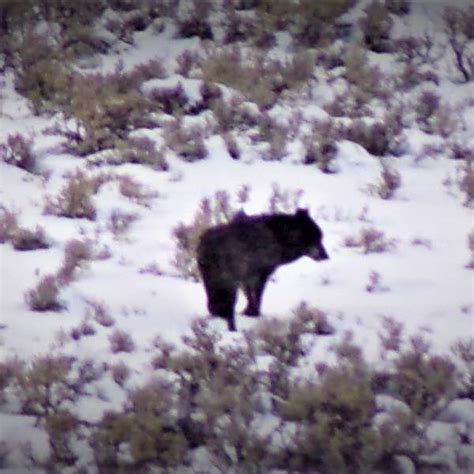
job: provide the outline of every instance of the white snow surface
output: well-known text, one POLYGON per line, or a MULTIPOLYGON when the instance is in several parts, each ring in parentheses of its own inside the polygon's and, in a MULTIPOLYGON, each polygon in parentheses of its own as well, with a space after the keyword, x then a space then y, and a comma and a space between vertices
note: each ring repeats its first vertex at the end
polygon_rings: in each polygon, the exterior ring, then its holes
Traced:
MULTIPOLYGON (((172 264, 175 247, 171 231, 180 222, 190 223, 201 199, 223 189, 233 194, 245 184, 251 187, 251 199, 243 208, 248 214, 265 212, 274 183, 284 189, 303 189, 302 206, 307 207, 324 232, 324 244, 331 259, 319 264, 305 257, 279 269, 269 283, 263 298, 262 317, 289 318, 301 300, 326 312, 337 333, 316 345, 314 359, 323 362, 328 355, 325 348, 350 329, 370 360, 377 363, 379 332, 384 315, 402 323, 410 335, 422 330, 438 352, 444 352, 459 338, 474 337, 474 272, 466 267, 470 257, 466 236, 474 229, 472 210, 463 205, 463 197, 455 185, 444 185, 446 178, 457 179, 459 163, 442 155, 420 158, 424 143, 433 143, 437 139, 413 128, 408 135, 408 153, 392 161, 402 177, 402 185, 392 200, 383 200, 366 190, 379 180, 380 161, 352 142, 341 141, 337 158, 338 174, 324 174, 315 167, 301 166, 298 143, 292 145, 283 161, 272 162, 255 159, 250 153, 237 161, 230 158, 222 138, 215 136, 207 137, 208 159, 189 164, 167 155, 171 170, 164 172, 132 164, 100 169, 131 177, 159 195, 148 207, 134 203, 119 194, 116 182, 106 183, 94 198, 97 208, 96 221, 69 219, 43 214, 45 196, 54 196, 65 182, 64 173, 80 168, 96 174, 99 169, 87 167, 87 161, 58 151, 60 139, 43 133, 54 119, 33 116, 25 100, 15 93, 10 75, 0 79, 0 143, 11 133, 33 134, 42 175, 34 175, 0 162, 0 204, 17 212, 20 225, 34 230, 37 225, 43 227, 51 243, 50 249, 27 252, 15 251, 9 242, 0 246, 0 359, 18 356, 27 360, 37 355, 63 353, 110 363, 124 360, 140 381, 151 375, 150 351, 156 335, 179 345, 182 336, 190 331, 192 319, 207 316, 206 301, 202 284, 180 278, 172 264), (60 295, 67 308, 59 312, 35 313, 28 308, 24 295, 45 275, 56 272, 62 261, 65 243, 74 238, 95 240, 97 247, 108 246, 111 258, 91 261, 60 295), (58 344, 58 335, 78 326, 85 319, 90 299, 105 304, 116 323, 112 330, 95 324, 96 335, 58 344), (375 227, 397 241, 395 249, 379 254, 363 254, 358 250, 344 246, 344 239, 367 227, 375 227), (127 235, 117 240, 107 227, 107 221, 115 209, 139 214, 127 235), (116 327, 129 333, 137 347, 131 354, 112 354, 108 337, 116 327), (369 292, 365 289, 371 272, 379 272, 385 291, 369 292), (140 271, 154 263, 165 273, 158 276, 140 271), (416 239, 426 244, 414 245, 416 239)), ((161 59, 169 71, 174 69, 176 56, 185 49, 200 47, 196 40, 175 40, 167 29, 162 35, 150 30, 136 35, 136 45, 102 60, 102 69, 111 70, 120 57, 127 68, 149 59, 161 59)), ((9 432, 9 444, 15 445, 21 429, 33 439, 36 430, 23 419, 16 423, 11 415, 1 414, 0 440, 9 432)), ((447 80, 441 83, 442 99, 455 102, 474 97, 474 82, 463 86, 447 80)), ((150 86, 182 84, 189 96, 197 93, 196 79, 158 80, 150 86)), ((224 320, 212 319, 212 326, 222 332, 226 341, 239 340, 239 333, 228 334, 224 320)), ((105 385, 110 398, 120 407, 122 392, 112 383, 105 385)), ((253 327, 259 321, 237 314, 238 330, 253 327)), ((303 111, 312 116, 325 115, 319 104, 309 101, 303 111)), ((469 137, 474 135, 474 115, 472 106, 464 115, 469 137)), ((83 407, 92 419, 100 416, 100 407, 83 407)), ((291 106, 279 109, 281 119, 291 116, 291 106)), ((242 311, 244 302, 239 298, 237 312, 242 311)), ((153 138, 161 141, 159 130, 153 138)), ((419 7, 421 17, 425 7, 419 7)))

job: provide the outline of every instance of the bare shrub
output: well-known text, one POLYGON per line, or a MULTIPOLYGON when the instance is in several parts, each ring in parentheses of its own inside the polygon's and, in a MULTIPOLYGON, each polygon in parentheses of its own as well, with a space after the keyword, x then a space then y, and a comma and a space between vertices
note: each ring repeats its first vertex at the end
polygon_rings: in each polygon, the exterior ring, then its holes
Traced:
POLYGON ((128 175, 122 175, 117 178, 119 183, 119 190, 122 195, 132 201, 140 205, 147 207, 149 206, 151 201, 156 198, 160 195, 158 191, 149 190, 144 187, 141 183, 136 180, 131 176, 127 174, 128 175))
POLYGON ((287 213, 294 213, 300 207, 300 203, 305 191, 301 189, 282 188, 276 183, 272 183, 272 190, 269 199, 267 208, 269 213, 276 213, 280 212, 287 213))
POLYGON ((301 325, 297 324, 291 324, 289 325, 284 322, 277 319, 262 321, 257 330, 258 344, 258 349, 264 353, 269 354, 276 358, 281 364, 292 366, 297 366, 299 360, 305 356, 308 350, 305 346, 301 337, 303 331, 301 325))
MULTIPOLYGON (((435 65, 438 60, 442 58, 445 48, 438 43, 433 35, 427 32, 420 36, 409 36, 398 39, 394 44, 399 59, 407 65, 419 66, 426 65, 435 65)), ((426 74, 428 71, 423 72, 420 68, 420 75, 426 74)))
POLYGON ((460 167, 460 171, 458 179, 458 183, 459 189, 463 192, 465 196, 464 205, 471 208, 474 204, 474 160, 469 159, 460 167))
POLYGON ((474 39, 474 7, 470 6, 465 9, 454 7, 446 7, 444 11, 444 25, 448 37, 448 41, 455 58, 455 64, 464 81, 468 82, 474 78, 474 53, 472 47, 474 39))
POLYGON ((369 104, 371 97, 365 92, 350 84, 346 89, 336 94, 331 102, 324 104, 323 109, 329 114, 334 117, 347 117, 354 118, 371 116, 372 114, 369 104))
POLYGON ((80 76, 76 74, 71 90, 71 98, 65 110, 65 119, 73 119, 77 125, 75 129, 71 129, 67 123, 57 131, 68 139, 68 146, 72 151, 81 155, 86 155, 106 149, 114 148, 117 140, 126 140, 130 132, 138 128, 150 126, 151 121, 147 116, 150 110, 150 101, 140 91, 140 85, 146 77, 146 71, 141 70, 124 73, 119 64, 114 72, 107 75, 101 75, 97 74, 80 76))
POLYGON ((59 283, 54 275, 47 275, 41 279, 36 287, 30 290, 25 293, 25 300, 31 310, 40 312, 49 311, 58 311, 64 308, 64 306, 59 299, 59 293, 60 287, 59 283))
POLYGON ((365 10, 365 16, 361 18, 360 23, 366 45, 374 52, 387 52, 391 51, 390 37, 390 33, 393 25, 393 21, 385 4, 381 3, 377 0, 373 0, 365 10))
POLYGON ((4 206, 0 204, 0 243, 4 243, 11 240, 18 231, 19 227, 16 213, 9 210, 4 206))
POLYGON ((70 89, 73 75, 71 65, 62 57, 59 50, 52 42, 48 35, 36 33, 32 29, 22 36, 22 40, 17 47, 18 51, 15 67, 15 89, 30 100, 35 114, 47 111, 55 111, 59 107, 66 105, 70 94, 70 89))
POLYGON ((189 77, 192 70, 197 67, 200 62, 200 58, 199 54, 195 51, 185 50, 177 58, 177 68, 176 72, 184 77, 189 77))
POLYGON ((101 15, 105 8, 104 1, 85 0, 73 5, 68 5, 67 9, 59 2, 43 2, 38 5, 38 9, 40 18, 47 22, 54 22, 59 26, 58 31, 52 30, 59 49, 68 57, 76 57, 93 54, 98 52, 105 53, 109 46, 107 42, 99 37, 95 32, 92 25, 101 15))
POLYGON ((115 324, 115 320, 113 318, 109 313, 109 311, 105 304, 99 301, 98 300, 86 300, 87 305, 86 314, 86 318, 92 319, 102 326, 105 327, 111 327, 115 324))
MULTIPOLYGON (((295 11, 288 10, 294 19, 295 36, 299 43, 305 46, 312 47, 327 44, 337 36, 337 22, 339 17, 351 9, 357 2, 353 0, 324 0, 316 2, 309 0, 303 0, 294 6, 295 11)), ((290 6, 293 2, 285 2, 290 6)))
POLYGON ((380 273, 375 271, 371 271, 369 274, 369 280, 367 284, 366 285, 366 291, 370 293, 376 293, 385 292, 389 290, 389 288, 384 285, 383 286, 382 279, 380 273))
POLYGON ((110 348, 113 353, 125 352, 129 353, 134 351, 136 346, 130 334, 129 333, 119 329, 116 329, 109 337, 110 348))
POLYGON ((182 115, 189 108, 189 100, 181 83, 179 83, 173 87, 156 87, 150 90, 149 94, 148 94, 154 105, 160 110, 165 113, 173 116, 182 115))
POLYGON ((452 141, 450 144, 452 158, 456 160, 465 160, 469 161, 474 162, 474 147, 461 143, 457 141, 452 141))
POLYGON ((87 240, 72 239, 67 242, 65 246, 64 258, 61 266, 57 274, 58 282, 62 285, 67 285, 73 280, 75 275, 84 265, 84 263, 92 258, 92 243, 87 240))
POLYGON ((361 119, 359 120, 355 120, 349 125, 345 127, 342 131, 346 139, 353 141, 359 144, 363 147, 370 153, 376 156, 383 156, 389 153, 391 149, 391 132, 386 123, 377 122, 370 124, 361 119))
POLYGON ((228 132, 234 129, 240 130, 239 131, 257 126, 259 122, 259 114, 257 114, 247 106, 248 104, 243 103, 243 100, 235 97, 228 100, 217 98, 211 102, 211 109, 216 120, 219 131, 224 132, 228 132))
POLYGON ((70 337, 74 340, 78 340, 85 336, 91 336, 97 333, 94 327, 89 319, 85 318, 80 324, 80 325, 74 328, 70 331, 70 337))
POLYGON ((260 46, 265 40, 268 45, 275 39, 267 26, 269 22, 265 20, 269 17, 263 12, 257 11, 258 16, 260 13, 260 18, 264 18, 264 21, 258 23, 259 19, 258 17, 252 17, 245 15, 241 15, 235 8, 230 8, 225 11, 225 17, 222 26, 224 30, 223 40, 224 44, 228 44, 253 39, 255 44, 260 46), (256 28, 259 23, 260 29, 256 28))
POLYGON ((396 372, 393 380, 394 384, 393 388, 397 394, 410 408, 415 413, 423 417, 433 416, 435 412, 441 408, 441 404, 452 398, 456 391, 454 365, 452 361, 445 357, 430 354, 429 344, 421 336, 415 336, 410 339, 408 350, 401 352, 394 364, 396 372))
POLYGON ((262 109, 268 109, 276 102, 280 94, 289 89, 293 89, 306 82, 312 77, 315 63, 313 56, 307 52, 296 53, 287 60, 276 59, 262 53, 256 53, 245 56, 236 48, 214 53, 207 58, 203 65, 203 77, 205 81, 219 83, 240 91, 247 100, 254 102, 262 109))
POLYGON ((169 166, 162 151, 156 149, 155 142, 147 137, 143 136, 131 137, 126 140, 118 140, 115 145, 116 147, 112 156, 107 162, 112 164, 135 163, 145 165, 157 170, 164 171, 168 170, 169 166))
POLYGON ((400 173, 392 166, 387 164, 386 162, 382 162, 382 167, 379 182, 375 185, 368 185, 369 192, 373 193, 377 195, 381 198, 385 200, 392 199, 397 191, 400 187, 402 182, 400 173))
POLYGON ((130 368, 123 362, 119 362, 111 367, 110 369, 113 379, 118 386, 123 387, 130 376, 131 372, 130 368))
POLYGON ((466 337, 455 341, 451 348, 456 361, 459 362, 457 366, 460 377, 459 384, 460 382, 460 396, 474 400, 474 339, 471 337, 466 337))
POLYGON ((468 247, 471 255, 470 258, 469 262, 466 264, 466 268, 473 269, 474 269, 474 230, 468 234, 467 242, 468 240, 468 247))
POLYGON ((32 173, 37 172, 37 158, 32 148, 33 140, 21 134, 12 134, 7 136, 6 142, 0 144, 0 159, 7 163, 18 167, 32 173))
POLYGON ((286 155, 286 146, 288 131, 284 126, 280 124, 268 114, 264 113, 261 117, 258 124, 259 130, 258 134, 253 138, 258 141, 262 140, 268 143, 268 150, 263 153, 263 159, 267 161, 279 161, 286 155))
POLYGON ((363 228, 357 237, 347 237, 344 241, 344 245, 347 247, 353 247, 360 248, 364 254, 375 253, 380 253, 394 250, 396 247, 396 239, 388 239, 383 231, 378 230, 374 228, 363 228))
POLYGON ((177 16, 178 36, 186 38, 196 36, 202 39, 213 39, 214 35, 209 20, 209 16, 211 12, 212 3, 208 0, 191 0, 191 1, 181 5, 177 16))
POLYGON ((411 245, 420 247, 424 247, 427 249, 432 249, 433 247, 432 241, 429 239, 420 237, 416 237, 411 240, 411 245))
POLYGON ((230 133, 224 133, 222 137, 224 141, 227 148, 227 150, 229 154, 232 159, 236 160, 240 159, 241 153, 240 154, 240 149, 236 140, 232 134, 230 133))
POLYGON ((108 229, 110 230, 116 239, 123 237, 127 233, 131 226, 138 218, 138 214, 118 210, 114 210, 110 215, 107 224, 108 229))
POLYGON ((177 153, 178 156, 187 162, 192 162, 204 159, 206 158, 208 154, 204 139, 204 129, 197 125, 185 127, 181 120, 177 120, 166 129, 165 139, 167 146, 177 153))
POLYGON ((186 459, 188 446, 185 438, 176 425, 174 405, 171 386, 161 381, 150 383, 131 392, 125 405, 121 411, 107 411, 95 428, 89 440, 90 447, 93 451, 95 464, 101 472, 124 470, 130 472, 146 469, 171 471, 181 465, 186 459))
POLYGON ((374 96, 382 98, 386 97, 386 92, 384 86, 385 81, 382 71, 376 66, 371 65, 368 60, 367 51, 356 45, 350 45, 343 54, 343 60, 345 68, 345 76, 349 83, 355 86, 355 92, 352 92, 356 104, 360 103, 365 104, 374 96))
POLYGON ((430 121, 440 106, 440 96, 435 93, 431 91, 424 91, 419 97, 417 102, 414 107, 414 109, 417 115, 417 119, 424 128, 424 130, 432 133, 432 128, 430 125, 430 121))
POLYGON ((370 385, 370 373, 364 363, 355 359, 344 361, 337 367, 326 367, 321 373, 319 383, 303 382, 292 387, 287 404, 284 406, 283 415, 285 419, 296 422, 298 426, 287 461, 293 469, 302 470, 315 469, 330 472, 346 472, 350 469, 356 469, 361 472, 370 470, 370 466, 374 465, 379 455, 377 433, 372 423, 376 413, 376 401, 370 385))
POLYGON ((49 248, 49 243, 47 239, 43 228, 37 227, 35 231, 30 230, 28 229, 18 228, 11 239, 14 250, 26 251, 49 248))
MULTIPOLYGON (((74 465, 78 461, 79 456, 75 449, 76 444, 81 435, 80 431, 81 421, 71 409, 87 391, 89 385, 101 378, 103 371, 94 365, 90 360, 76 361, 71 357, 63 355, 55 356, 47 355, 37 357, 16 376, 16 394, 21 414, 35 417, 37 426, 43 428, 48 436, 49 446, 49 456, 46 463, 49 467, 54 466, 58 468, 74 465)), ((38 465, 43 464, 33 459, 38 465)))
POLYGON ((44 213, 48 214, 52 214, 63 217, 72 218, 85 218, 90 220, 94 220, 96 216, 96 212, 92 197, 97 190, 97 181, 93 178, 88 177, 83 171, 78 170, 73 174, 68 176, 67 184, 63 187, 58 196, 54 198, 47 197, 44 213))
POLYGON ((300 326, 300 330, 305 333, 320 335, 330 335, 335 333, 335 329, 329 321, 326 313, 320 309, 310 306, 306 302, 302 302, 294 309, 293 314, 295 319, 293 323, 300 326))
POLYGON ((426 71, 414 62, 408 62, 401 71, 400 75, 396 78, 395 82, 397 87, 402 90, 408 90, 425 83, 430 82, 438 86, 440 81, 438 74, 431 70, 426 71))
POLYGON ((391 13, 398 15, 405 15, 409 13, 411 8, 411 0, 385 0, 385 5, 388 11, 391 13))
POLYGON ((246 99, 256 103, 260 108, 268 108, 276 102, 276 96, 272 86, 272 78, 265 72, 263 58, 245 61, 238 49, 235 48, 229 51, 224 51, 215 53, 207 58, 202 65, 203 79, 208 82, 216 82, 240 91, 246 98, 246 99))
POLYGON ((338 149, 337 142, 338 133, 337 128, 329 121, 327 122, 318 122, 313 127, 313 133, 304 140, 305 144, 305 149, 304 164, 315 164, 324 173, 335 173, 337 169, 334 161, 337 156, 338 149))

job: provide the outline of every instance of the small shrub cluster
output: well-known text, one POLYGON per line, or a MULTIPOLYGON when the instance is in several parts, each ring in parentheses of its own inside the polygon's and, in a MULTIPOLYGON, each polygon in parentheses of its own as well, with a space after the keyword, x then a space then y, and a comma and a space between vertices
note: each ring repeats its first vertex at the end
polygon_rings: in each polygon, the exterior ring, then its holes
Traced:
POLYGON ((207 82, 216 82, 237 90, 248 100, 255 103, 262 109, 267 109, 274 105, 281 93, 297 86, 308 80, 313 75, 314 60, 309 53, 299 53, 287 60, 280 60, 269 58, 262 54, 248 57, 244 57, 238 48, 234 48, 229 50, 219 51, 209 56, 202 65, 203 79, 207 82))
POLYGON ((361 18, 360 25, 367 47, 373 51, 379 53, 391 51, 390 34, 393 24, 393 20, 390 15, 387 5, 377 0, 373 0, 365 10, 365 16, 361 18))
POLYGON ((458 121, 451 107, 447 104, 442 104, 440 98, 436 93, 429 91, 425 91, 419 96, 418 100, 414 106, 414 110, 417 116, 417 121, 422 129, 427 133, 437 133, 446 138, 450 136, 459 126, 458 121))
POLYGON ((145 165, 157 170, 164 171, 168 170, 169 166, 161 150, 157 150, 154 141, 144 136, 131 137, 126 140, 119 140, 115 143, 116 148, 113 153, 111 158, 107 159, 107 163, 114 164, 133 163, 145 165))
POLYGON ((71 283, 79 270, 84 267, 84 263, 93 257, 92 244, 90 241, 82 241, 74 239, 67 242, 65 247, 64 258, 60 267, 56 273, 47 275, 41 278, 36 287, 30 290, 25 293, 25 300, 29 308, 33 311, 37 311, 41 312, 48 311, 59 311, 66 306, 60 300, 59 295, 61 289, 71 283))
POLYGON ((211 110, 217 122, 217 130, 222 133, 227 133, 233 130, 242 131, 258 126, 260 115, 256 113, 241 99, 234 97, 227 101, 217 98, 211 103, 211 110))
POLYGON ((78 326, 74 328, 70 331, 70 338, 76 341, 81 339, 82 337, 86 337, 95 335, 96 331, 90 320, 85 317, 78 326))
POLYGON ((7 163, 18 167, 32 173, 37 172, 37 159, 32 147, 33 141, 32 139, 21 134, 12 134, 7 136, 6 142, 0 144, 0 159, 7 163))
POLYGON ((125 352, 130 353, 135 349, 135 344, 130 334, 120 329, 116 329, 109 337, 110 347, 113 353, 125 352))
POLYGON ((411 0, 385 0, 385 5, 389 12, 396 15, 405 15, 409 13, 411 9, 411 0))
POLYGON ((381 120, 375 121, 369 121, 361 118, 353 120, 350 124, 339 124, 336 128, 339 137, 355 142, 363 147, 370 153, 376 156, 392 155, 399 156, 405 153, 407 140, 403 130, 406 125, 403 107, 398 107, 386 112, 381 120))
POLYGON ((15 250, 24 251, 43 249, 49 248, 50 245, 43 228, 39 226, 33 231, 29 229, 17 228, 12 237, 11 238, 12 245, 15 250))
POLYGON ((113 318, 109 313, 109 311, 105 304, 99 301, 89 299, 85 301, 87 302, 86 317, 88 319, 92 319, 99 324, 104 327, 111 327, 115 324, 115 320, 113 318))
MULTIPOLYGON (((303 197, 304 191, 301 189, 281 188, 276 182, 272 186, 271 193, 269 197, 267 209, 269 214, 276 213, 294 213, 300 206, 301 200, 303 197)), ((245 191, 245 195, 248 199, 249 190, 244 187, 242 190, 245 191)), ((246 202, 241 200, 239 197, 239 202, 246 202)))
POLYGON ((70 94, 70 99, 65 109, 65 119, 73 119, 76 124, 76 130, 71 130, 66 124, 57 131, 68 139, 70 150, 81 155, 85 155, 112 148, 120 141, 126 140, 132 131, 141 128, 147 128, 155 123, 147 116, 152 110, 150 99, 140 92, 140 86, 145 81, 163 73, 162 66, 154 60, 148 63, 140 65, 128 72, 124 72, 120 63, 113 73, 105 74, 75 75, 70 94))
POLYGON ((28 290, 25 294, 25 300, 29 308, 33 311, 41 312, 48 311, 58 311, 64 308, 64 304, 59 299, 60 286, 55 275, 45 275, 39 282, 35 288, 28 290))
POLYGON ((458 179, 458 184, 460 191, 464 193, 465 196, 464 205, 471 208, 474 204, 474 160, 468 158, 461 167, 458 179))
POLYGON ((57 273, 57 278, 60 285, 64 286, 70 283, 74 278, 78 271, 82 269, 87 261, 93 258, 92 242, 88 240, 84 240, 72 239, 65 244, 64 256, 62 264, 57 273))
POLYGON ((472 47, 474 40, 474 30, 473 26, 474 18, 474 8, 472 5, 464 9, 457 7, 446 7, 444 14, 444 25, 448 38, 448 42, 453 54, 456 67, 465 82, 471 81, 474 77, 474 53, 472 47))
POLYGON ((370 293, 376 293, 385 292, 389 290, 389 288, 382 284, 382 278, 380 273, 376 271, 371 271, 369 274, 369 280, 366 286, 366 291, 370 293))
POLYGON ((102 377, 103 371, 90 360, 78 361, 64 355, 56 356, 45 355, 37 357, 29 364, 18 367, 15 374, 15 380, 14 393, 20 406, 19 414, 35 417, 38 426, 42 428, 48 436, 49 444, 49 453, 42 453, 49 456, 45 459, 32 459, 38 466, 50 470, 54 466, 58 468, 74 465, 78 460, 78 456, 74 451, 73 446, 81 437, 81 423, 77 416, 71 408, 82 397, 89 394, 88 390, 90 385, 102 377))
POLYGON ((179 83, 173 87, 155 87, 149 91, 149 96, 158 110, 159 110, 166 114, 175 116, 184 114, 189 108, 189 100, 181 83, 179 83))
POLYGON ((10 211, 4 206, 0 206, 0 243, 11 242, 14 249, 21 251, 27 251, 41 249, 45 249, 49 247, 49 242, 42 227, 38 226, 34 231, 32 230, 20 227, 18 223, 17 216, 14 212, 10 211))
POLYGON ((1 214, 0 219, 0 243, 4 243, 12 239, 19 228, 18 223, 17 214, 9 210, 4 206, 0 204, 0 210, 1 214))
POLYGON ((386 237, 384 232, 374 228, 363 228, 357 237, 347 237, 344 241, 344 246, 352 248, 360 248, 364 254, 385 252, 395 250, 397 242, 395 239, 390 239, 386 237))
POLYGON ((386 89, 385 85, 388 79, 378 67, 370 64, 368 57, 367 51, 356 45, 349 45, 345 51, 343 57, 343 63, 345 67, 345 76, 347 80, 353 87, 351 94, 355 104, 367 105, 374 96, 382 99, 387 97, 386 89))
POLYGON ((370 193, 376 194, 381 198, 385 200, 392 199, 397 191, 400 187, 402 182, 400 173, 392 166, 388 165, 386 162, 382 162, 382 167, 379 182, 375 185, 369 185, 368 189, 370 193))
POLYGON ((308 47, 315 47, 328 44, 338 36, 338 18, 347 12, 356 5, 357 0, 324 0, 316 2, 309 0, 304 0, 296 4, 292 2, 284 2, 288 5, 292 6, 288 12, 293 23, 294 35, 299 44, 308 47))
POLYGON ((337 169, 334 163, 338 150, 337 142, 338 134, 338 129, 332 122, 327 121, 325 122, 318 122, 313 126, 313 130, 311 135, 305 139, 305 154, 303 163, 308 165, 315 164, 324 173, 335 173, 337 169))
POLYGON ((101 180, 87 176, 83 171, 78 169, 74 174, 68 176, 67 183, 56 197, 47 197, 44 212, 47 214, 52 214, 58 216, 70 218, 82 218, 94 220, 96 216, 96 210, 92 198, 101 184, 101 180))
POLYGON ((70 96, 70 89, 73 76, 72 67, 48 35, 35 33, 33 29, 25 34, 17 47, 15 68, 15 87, 17 91, 29 99, 34 113, 38 114, 42 112, 53 112, 66 105, 70 96))
POLYGON ((119 210, 113 210, 108 218, 107 227, 112 233, 116 239, 118 239, 124 236, 130 228, 133 223, 138 219, 138 214, 119 210))
POLYGON ((211 40, 215 37, 210 23, 209 16, 211 12, 212 3, 208 0, 192 0, 183 4, 179 5, 175 19, 177 23, 178 35, 185 38, 196 36, 204 40, 211 40))
POLYGON ((376 156, 383 156, 389 154, 391 147, 391 132, 385 123, 375 122, 377 123, 369 124, 362 119, 353 121, 350 125, 346 126, 343 131, 345 138, 359 144, 363 147, 370 153, 376 156))
POLYGON ((198 125, 189 126, 185 126, 182 120, 177 119, 165 129, 165 137, 166 145, 171 149, 182 159, 187 162, 194 162, 206 158, 208 154, 204 139, 204 128, 198 125))
POLYGON ((121 175, 117 177, 119 184, 119 190, 122 195, 130 200, 135 203, 145 207, 149 207, 151 200, 156 199, 160 195, 158 191, 150 190, 146 189, 141 183, 137 181, 130 175, 126 174, 127 175, 121 175))
POLYGON ((258 133, 252 136, 253 141, 257 142, 261 141, 265 143, 266 147, 261 156, 265 161, 279 161, 283 159, 287 151, 286 148, 288 133, 288 129, 284 126, 280 124, 268 114, 264 113, 261 117, 258 124, 258 133))

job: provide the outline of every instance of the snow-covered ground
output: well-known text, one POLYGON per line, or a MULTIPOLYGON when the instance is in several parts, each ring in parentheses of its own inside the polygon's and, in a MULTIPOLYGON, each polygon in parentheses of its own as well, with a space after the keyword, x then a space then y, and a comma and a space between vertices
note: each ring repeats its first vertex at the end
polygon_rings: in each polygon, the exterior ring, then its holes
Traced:
MULTIPOLYGON (((62 152, 59 146, 62 140, 44 132, 56 119, 33 116, 26 101, 13 90, 13 77, 8 73, 0 79, 0 143, 13 133, 32 135, 41 173, 34 175, 0 162, 0 205, 16 213, 20 226, 33 230, 41 225, 51 245, 48 249, 23 252, 14 250, 10 242, 0 245, 0 360, 16 356, 27 360, 37 355, 64 353, 105 362, 126 361, 139 380, 145 380, 152 371, 149 363, 150 351, 156 336, 179 344, 195 318, 208 316, 202 284, 181 278, 172 263, 176 245, 171 232, 181 222, 190 223, 202 198, 226 189, 233 197, 244 184, 250 187, 250 199, 243 207, 248 214, 266 212, 273 186, 303 192, 300 206, 307 207, 324 232, 324 243, 331 259, 320 264, 305 258, 279 269, 266 287, 262 307, 263 317, 290 318, 293 310, 302 300, 326 312, 337 332, 315 348, 314 357, 324 361, 327 344, 340 338, 350 329, 370 360, 377 363, 379 333, 384 315, 401 322, 409 334, 423 331, 436 351, 444 352, 459 338, 474 337, 474 271, 465 267, 471 257, 466 239, 474 227, 472 210, 463 205, 464 196, 456 184, 461 162, 450 159, 447 151, 423 157, 424 144, 437 144, 443 139, 420 131, 414 126, 406 131, 407 147, 402 156, 389 159, 401 176, 401 186, 392 199, 383 200, 369 190, 380 179, 380 161, 353 142, 340 140, 336 164, 339 172, 325 175, 315 166, 302 166, 298 140, 288 146, 288 154, 280 161, 260 161, 257 151, 249 149, 240 160, 232 160, 220 135, 206 137, 207 159, 187 164, 170 152, 166 157, 170 165, 169 171, 156 171, 141 165, 87 167, 87 161, 62 152), (148 190, 159 193, 145 205, 134 202, 119 193, 117 181, 107 181, 93 198, 97 211, 96 220, 68 219, 44 214, 45 198, 55 196, 66 181, 65 173, 81 168, 93 175, 104 171, 131 176, 148 190), (59 295, 66 308, 60 311, 33 312, 29 309, 24 296, 44 276, 60 269, 66 243, 72 239, 91 239, 95 249, 108 248, 110 258, 91 260, 59 295), (356 237, 364 228, 376 228, 395 241, 393 247, 382 253, 363 254, 361 250, 344 245, 347 237, 356 237), (92 307, 100 302, 116 322, 111 329, 93 322, 95 334, 75 340, 63 337, 90 317, 92 307), (114 211, 132 212, 138 216, 124 236, 116 238, 107 225, 114 211), (136 345, 132 353, 111 353, 109 335, 117 328, 129 334, 136 345), (366 291, 372 272, 379 274, 380 286, 373 291, 366 291), (154 264, 161 270, 159 275, 143 270, 154 264)), ((127 68, 150 59, 160 59, 168 70, 174 69, 177 55, 185 49, 202 47, 197 39, 174 39, 170 28, 159 34, 151 28, 135 35, 135 45, 117 48, 117 52, 98 61, 101 71, 111 70, 120 58, 127 68)), ((465 125, 457 137, 474 147, 474 82, 459 84, 452 80, 452 64, 448 64, 438 86, 427 85, 454 107, 471 102, 458 111, 465 125)), ((436 32, 436 21, 429 21, 427 2, 415 2, 411 15, 397 23, 397 37, 426 24, 436 32)), ((11 445, 22 438, 24 420, 0 414, 0 437, 11 445)), ((313 97, 301 110, 309 115, 323 115, 316 82, 313 97)), ((239 333, 228 334, 223 320, 211 321, 229 342, 240 337, 239 333)), ((386 55, 371 55, 371 62, 390 69, 392 60, 386 55)), ((238 329, 253 327, 259 321, 237 314, 238 329)), ((281 121, 292 114, 291 102, 279 106, 278 117, 281 121)), ((186 91, 193 92, 195 79, 179 78, 186 91)), ((161 143, 163 130, 147 131, 147 136, 161 143)), ((113 400, 115 387, 110 383, 108 394, 113 400)), ((243 309, 243 296, 238 303, 238 311, 243 309)), ((117 404, 124 399, 117 392, 117 404)), ((330 87, 323 80, 320 87, 330 87)))

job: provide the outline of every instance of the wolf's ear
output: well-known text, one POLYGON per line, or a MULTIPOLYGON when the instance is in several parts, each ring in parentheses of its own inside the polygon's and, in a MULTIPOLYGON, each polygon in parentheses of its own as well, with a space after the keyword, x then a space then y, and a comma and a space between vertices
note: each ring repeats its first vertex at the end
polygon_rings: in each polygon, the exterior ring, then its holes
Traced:
POLYGON ((304 217, 309 217, 309 212, 307 208, 298 208, 295 214, 296 216, 301 218, 304 217))

